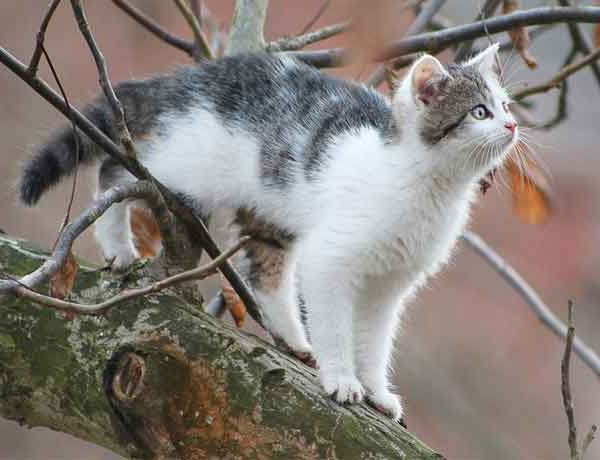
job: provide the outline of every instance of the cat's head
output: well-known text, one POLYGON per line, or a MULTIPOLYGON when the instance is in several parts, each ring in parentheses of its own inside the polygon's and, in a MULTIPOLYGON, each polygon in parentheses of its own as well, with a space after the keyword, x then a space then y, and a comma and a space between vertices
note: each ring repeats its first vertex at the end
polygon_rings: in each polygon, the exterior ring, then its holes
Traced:
POLYGON ((414 131, 432 154, 459 171, 474 175, 483 174, 499 164, 517 141, 519 132, 516 121, 509 108, 510 99, 500 82, 497 55, 498 45, 492 45, 465 63, 443 66, 434 56, 424 55, 414 63, 396 95, 395 102, 401 106, 400 110, 413 120, 414 131))

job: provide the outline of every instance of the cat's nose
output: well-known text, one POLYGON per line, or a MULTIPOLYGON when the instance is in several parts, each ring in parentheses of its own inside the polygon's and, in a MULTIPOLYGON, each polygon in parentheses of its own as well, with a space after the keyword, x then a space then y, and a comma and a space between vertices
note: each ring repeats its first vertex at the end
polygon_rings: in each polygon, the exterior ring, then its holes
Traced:
POLYGON ((504 127, 508 129, 511 133, 514 133, 517 126, 517 123, 515 122, 506 122, 504 125, 504 127))

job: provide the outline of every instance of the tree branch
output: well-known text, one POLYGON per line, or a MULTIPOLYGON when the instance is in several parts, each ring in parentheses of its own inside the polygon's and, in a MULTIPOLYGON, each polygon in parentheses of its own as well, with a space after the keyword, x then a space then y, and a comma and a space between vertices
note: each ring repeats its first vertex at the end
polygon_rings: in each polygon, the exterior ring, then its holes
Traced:
POLYGON ((345 65, 350 59, 350 54, 345 48, 335 48, 333 49, 328 49, 312 51, 289 51, 284 53, 305 63, 318 68, 324 68, 339 67, 345 65))
POLYGON ((52 0, 48 7, 46 12, 41 23, 40 28, 36 36, 36 46, 32 55, 28 68, 29 72, 33 75, 37 73, 39 62, 41 58, 43 46, 45 38, 45 34, 48 26, 53 15, 61 0, 52 0))
MULTIPOLYGON (((497 272, 511 287, 517 291, 544 325, 546 325, 554 334, 563 339, 566 339, 568 331, 567 326, 554 315, 550 309, 542 300, 537 293, 515 270, 479 236, 471 232, 465 232, 462 236, 463 240, 497 272)), ((597 376, 600 376, 600 357, 587 345, 575 336, 573 346, 575 352, 597 376)))
POLYGON ((84 304, 66 301, 41 294, 22 285, 18 285, 11 292, 15 295, 33 302, 65 312, 93 315, 103 315, 111 308, 132 299, 157 293, 170 287, 192 280, 200 280, 216 273, 218 268, 249 241, 251 237, 243 237, 232 247, 204 266, 184 271, 172 276, 152 283, 139 288, 128 289, 99 303, 91 304, 84 304))
POLYGON ((386 60, 403 55, 420 51, 426 51, 434 53, 439 52, 448 47, 457 43, 478 38, 487 35, 506 31, 519 26, 525 26, 549 24, 559 22, 571 22, 596 23, 600 22, 600 7, 540 7, 488 19, 483 22, 477 22, 453 27, 440 31, 411 36, 391 44, 378 56, 376 60, 386 60))
POLYGON ((294 37, 283 37, 266 44, 266 51, 269 52, 292 51, 299 50, 313 43, 330 38, 346 31, 351 23, 348 22, 343 22, 324 27, 315 31, 294 37))
POLYGON ((560 84, 570 76, 578 71, 594 62, 600 57, 600 48, 596 48, 592 53, 577 61, 562 68, 556 75, 546 82, 541 84, 526 87, 516 91, 511 95, 514 100, 519 100, 532 95, 549 91, 549 90, 560 87, 560 84))
POLYGON ((193 58, 195 44, 172 34, 162 27, 152 19, 125 0, 112 0, 115 5, 121 9, 142 26, 164 42, 186 53, 193 58))
POLYGON ((575 420, 570 387, 570 360, 575 332, 573 320, 573 303, 569 300, 568 307, 568 327, 565 348, 561 364, 561 391, 564 407, 568 422, 569 433, 568 438, 568 442, 570 450, 570 456, 572 460, 578 460, 579 458, 575 420))
MULTIPOLYGON (((365 405, 341 406, 322 393, 314 370, 283 354, 261 339, 234 330, 166 291, 151 298, 131 298, 103 316, 74 315, 70 317, 12 296, 0 299, 0 415, 30 426, 46 426, 104 446, 127 458, 272 458, 275 451, 280 458, 341 458, 348 460, 371 458, 427 460, 443 459, 393 421, 365 405)), ((23 241, 0 237, 0 263, 12 272, 31 271, 44 255, 23 241)), ((105 279, 96 271, 82 267, 72 296, 88 303, 102 301, 122 286, 105 279)), ((143 282, 133 273, 131 283, 143 282)))
MULTIPOLYGON (((421 9, 418 15, 412 24, 411 24, 406 32, 406 36, 410 36, 418 34, 425 30, 428 25, 444 4, 446 0, 429 0, 421 9)), ((372 74, 367 79, 364 83, 368 86, 378 87, 384 80, 387 72, 386 64, 380 64, 372 74)))
MULTIPOLYGON (((594 47, 591 41, 587 36, 579 25, 575 23, 569 23, 567 24, 574 46, 583 54, 587 54, 591 53, 594 47)), ((600 83, 600 66, 595 62, 591 62, 590 67, 595 76, 598 83, 600 83)), ((568 0, 558 0, 558 4, 564 7, 568 7, 573 4, 568 0)))
MULTIPOLYGON (((475 21, 483 21, 492 16, 501 4, 503 0, 486 0, 475 19, 475 21)), ((455 61, 460 62, 464 60, 468 57, 471 52, 473 46, 474 40, 468 40, 460 45, 457 50, 455 54, 455 61)), ((511 43, 512 46, 512 40, 511 43)))
POLYGON ((268 0, 236 0, 230 33, 225 53, 229 55, 246 52, 264 51, 265 45, 263 32, 268 4, 268 0))
POLYGON ((213 53, 209 46, 206 38, 203 33, 198 19, 193 11, 188 4, 186 0, 174 0, 176 5, 192 30, 195 38, 195 45, 194 49, 199 51, 200 54, 196 53, 195 59, 199 60, 204 57, 204 58, 213 59, 213 53))

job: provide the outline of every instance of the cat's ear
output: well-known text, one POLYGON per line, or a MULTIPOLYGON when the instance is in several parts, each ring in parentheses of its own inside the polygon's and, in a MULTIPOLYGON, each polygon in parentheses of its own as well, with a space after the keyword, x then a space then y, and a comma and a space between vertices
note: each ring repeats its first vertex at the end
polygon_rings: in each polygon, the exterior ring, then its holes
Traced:
POLYGON ((411 80, 412 92, 415 100, 427 105, 433 102, 440 97, 443 89, 450 76, 439 61, 434 57, 430 55, 424 55, 415 62, 411 70, 411 80))
POLYGON ((499 75, 500 71, 499 66, 499 59, 498 55, 499 45, 500 44, 496 43, 491 45, 465 63, 464 66, 476 66, 481 74, 490 74, 499 75))

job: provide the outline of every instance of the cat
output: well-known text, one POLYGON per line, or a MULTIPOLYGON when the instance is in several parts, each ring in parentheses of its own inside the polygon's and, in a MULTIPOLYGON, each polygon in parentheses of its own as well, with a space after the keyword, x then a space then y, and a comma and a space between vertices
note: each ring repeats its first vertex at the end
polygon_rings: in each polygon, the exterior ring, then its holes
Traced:
MULTIPOLYGON (((115 91, 124 106, 127 124, 136 143, 140 161, 166 186, 197 204, 205 216, 222 211, 230 214, 237 232, 254 237, 243 253, 241 268, 263 310, 267 328, 298 354, 314 353, 323 390, 340 403, 357 403, 364 399, 396 420, 404 415, 400 397, 392 391, 388 374, 395 330, 406 303, 447 261, 466 224, 481 176, 501 164, 519 137, 517 124, 509 109, 509 97, 501 85, 497 63, 497 45, 493 45, 463 64, 444 65, 427 53, 416 60, 390 99, 365 85, 332 77, 284 55, 244 54, 181 68, 170 74, 118 84, 115 91), (299 288, 306 307, 306 331, 296 301, 299 288)), ((43 193, 75 168, 75 137, 67 126, 37 151, 25 166, 20 186, 20 198, 26 205, 34 205, 43 193)), ((115 271, 126 269, 138 256, 132 242, 128 203, 114 204, 97 223, 94 234, 115 271)), ((79 137, 79 162, 99 164, 99 192, 135 179, 80 132, 79 137)), ((119 139, 108 105, 101 97, 83 110, 86 116, 115 141, 119 139)))

